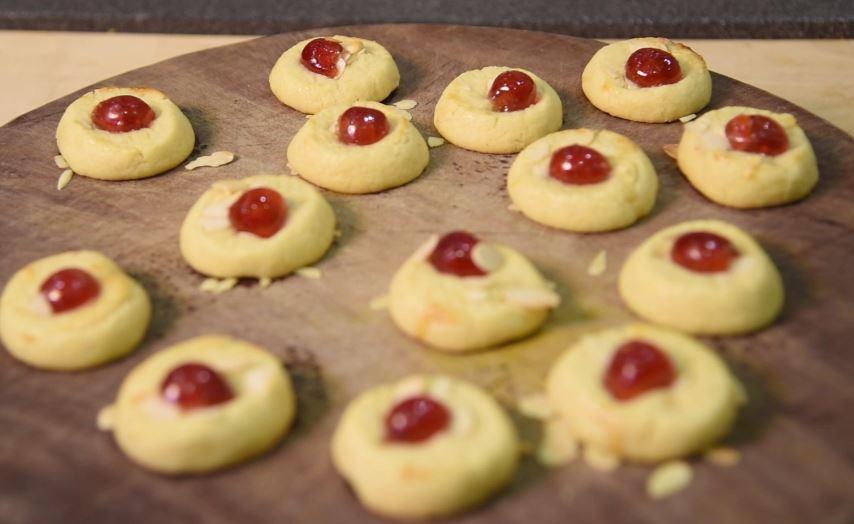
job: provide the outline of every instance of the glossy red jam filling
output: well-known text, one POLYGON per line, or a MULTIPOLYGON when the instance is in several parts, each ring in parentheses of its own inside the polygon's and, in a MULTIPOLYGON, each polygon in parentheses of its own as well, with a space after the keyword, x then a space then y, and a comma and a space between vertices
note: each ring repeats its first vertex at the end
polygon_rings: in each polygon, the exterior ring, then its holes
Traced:
POLYGON ((281 194, 271 188, 261 187, 248 190, 230 207, 229 212, 230 223, 235 230, 250 233, 263 238, 269 238, 278 232, 286 222, 288 211, 287 204, 281 194))
POLYGON ((728 122, 725 128, 725 133, 731 148, 738 151, 761 154, 768 156, 775 156, 786 152, 789 147, 788 136, 782 126, 773 119, 760 115, 746 115, 742 114, 735 117, 728 122))
POLYGON ((625 73, 627 78, 640 87, 652 87, 676 83, 682 79, 682 72, 678 60, 671 54, 664 50, 653 48, 642 48, 631 54, 625 65, 625 73))
POLYGON ((489 91, 489 97, 494 111, 503 112, 510 112, 522 110, 534 104, 537 100, 537 93, 536 86, 532 78, 524 72, 513 70, 500 73, 495 79, 489 91))
POLYGON ((439 402, 429 397, 423 396, 418 396, 403 400, 394 406, 385 418, 386 440, 391 442, 408 443, 415 443, 427 440, 442 431, 447 429, 451 420, 451 412, 439 402))
POLYGON ((711 232, 690 232, 682 235, 675 241, 671 250, 671 257, 673 261, 683 267, 692 271, 704 273, 711 273, 727 271, 735 259, 739 256, 739 252, 728 239, 711 232))
POLYGON ((356 106, 348 108, 338 119, 338 138, 342 143, 356 145, 369 145, 377 142, 387 135, 390 128, 388 120, 384 113, 376 109, 356 106))
POLYGON ((640 340, 632 340, 621 345, 615 353, 605 375, 604 382, 606 388, 614 398, 620 401, 627 401, 653 390, 669 387, 676 380, 676 372, 672 364, 666 355, 654 345, 640 340))
POLYGON ((121 133, 133 131, 149 127, 156 117, 155 113, 149 105, 139 98, 129 95, 121 95, 101 101, 94 109, 91 115, 92 122, 99 129, 113 133, 121 133))
POLYGON ((339 43, 335 41, 323 38, 316 38, 308 43, 302 50, 300 61, 309 71, 329 77, 334 79, 339 73, 338 62, 344 52, 343 46, 339 43))
POLYGON ((611 173, 611 166, 607 159, 595 149, 580 145, 570 145, 557 150, 552 156, 549 168, 550 176, 566 184, 583 185, 599 183, 605 181, 611 173))
POLYGON ((428 259, 432 266, 441 273, 452 274, 460 277, 481 276, 487 274, 475 264, 471 257, 472 250, 479 240, 470 233, 463 231, 454 231, 443 236, 439 241, 428 259))
POLYGON ((67 268, 55 272, 42 283, 40 291, 49 304, 54 313, 60 313, 77 308, 97 298, 100 293, 100 284, 91 274, 84 270, 76 268, 67 268))
POLYGON ((198 363, 186 363, 174 369, 166 376, 161 385, 161 394, 166 401, 178 405, 182 410, 206 407, 223 403, 235 398, 231 388, 222 376, 208 366, 198 363))

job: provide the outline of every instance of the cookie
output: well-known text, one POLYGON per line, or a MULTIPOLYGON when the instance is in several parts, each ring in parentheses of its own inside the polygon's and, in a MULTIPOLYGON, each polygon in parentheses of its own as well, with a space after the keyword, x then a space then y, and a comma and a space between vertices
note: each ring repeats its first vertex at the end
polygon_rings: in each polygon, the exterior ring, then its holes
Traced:
POLYGON ((114 404, 104 409, 98 419, 102 429, 111 430, 121 450, 134 461, 144 467, 164 474, 186 474, 201 473, 243 462, 268 450, 283 438, 294 419, 296 404, 291 381, 281 361, 258 346, 225 336, 211 335, 191 339, 158 352, 137 365, 123 381, 114 404))
POLYGON ((143 338, 151 317, 151 303, 144 289, 109 258, 95 251, 71 251, 46 257, 32 262, 14 274, 7 284, 0 299, 0 338, 7 349, 14 357, 34 367, 52 370, 76 370, 97 366, 124 356, 135 348, 143 338))
POLYGON ((773 206, 796 201, 808 195, 816 184, 819 176, 816 158, 810 142, 793 115, 745 107, 726 107, 708 112, 686 125, 678 149, 678 165, 692 185, 705 196, 716 203, 737 208, 753 208, 773 206))
POLYGON ((56 138, 59 150, 73 173, 104 180, 126 180, 146 178, 168 171, 183 162, 193 150, 195 139, 193 128, 186 116, 166 95, 156 89, 107 87, 97 89, 82 96, 67 107, 57 127, 56 138))
POLYGON ((641 148, 625 136, 605 130, 575 129, 561 131, 545 136, 525 148, 516 158, 511 166, 507 181, 508 193, 515 206, 527 217, 544 225, 575 232, 594 232, 614 230, 628 226, 649 213, 655 202, 658 180, 654 167, 641 148))
POLYGON ((587 64, 582 74, 582 89, 589 101, 600 110, 617 117, 634 121, 652 123, 669 122, 697 112, 710 103, 712 87, 711 77, 703 58, 688 47, 665 38, 644 37, 627 40, 607 45, 597 51, 587 64))
POLYGON ((560 298, 553 290, 552 286, 524 256, 509 247, 480 240, 470 233, 455 231, 440 238, 432 237, 407 260, 392 278, 389 294, 389 311, 394 322, 406 334, 432 347, 451 352, 463 352, 486 348, 526 336, 539 328, 545 321, 550 310, 559 304, 560 298))
POLYGON ((400 75, 396 64, 390 53, 378 43, 370 40, 340 35, 335 36, 303 40, 284 52, 277 61, 270 74, 269 81, 272 91, 281 102, 303 113, 314 114, 328 107, 344 104, 348 105, 358 101, 382 101, 399 85, 400 75))
POLYGON ((338 105, 325 109, 308 119, 290 143, 287 152, 288 164, 292 170, 306 180, 324 188, 343 193, 372 193, 406 184, 420 175, 429 161, 428 146, 405 112, 376 102, 360 102, 354 105, 338 105))
POLYGON ((466 72, 455 78, 445 89, 435 107, 434 124, 439 133, 448 141, 462 148, 485 153, 516 153, 532 142, 547 134, 558 130, 562 123, 562 104, 555 90, 538 76, 527 70, 493 66, 466 72))
POLYGON ((689 333, 713 335, 731 335, 751 332, 770 324, 780 313, 784 300, 783 282, 777 268, 755 240, 735 225, 715 220, 693 220, 663 229, 646 240, 631 253, 622 267, 619 279, 620 295, 627 306, 636 314, 649 321, 689 333))
POLYGON ((332 208, 315 188, 295 176, 259 175, 242 179, 215 182, 191 208, 180 230, 180 250, 188 264, 201 273, 219 278, 242 277, 271 278, 280 277, 320 259, 329 248, 334 238, 335 218, 332 208))
POLYGON ((442 375, 416 375, 396 383, 377 386, 361 394, 348 405, 332 438, 332 456, 336 469, 349 483, 362 503, 375 513, 394 518, 424 518, 445 516, 458 513, 482 503, 511 480, 516 470, 519 456, 519 443, 515 429, 507 414, 490 395, 469 383, 442 375))
POLYGON ((554 363, 547 379, 547 392, 551 405, 566 422, 570 433, 566 438, 575 438, 592 450, 636 462, 652 463, 690 455, 711 446, 729 432, 745 399, 744 389, 714 351, 693 338, 668 330, 643 324, 634 324, 586 335, 571 347, 554 363))

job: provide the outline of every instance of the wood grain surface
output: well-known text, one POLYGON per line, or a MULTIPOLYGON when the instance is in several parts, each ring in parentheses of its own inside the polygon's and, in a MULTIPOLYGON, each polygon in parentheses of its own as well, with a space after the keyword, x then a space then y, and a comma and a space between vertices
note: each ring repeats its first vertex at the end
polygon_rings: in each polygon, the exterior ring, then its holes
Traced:
MULTIPOLYGON (((445 84, 464 70, 491 64, 531 68, 554 86, 565 104, 565 127, 608 128, 632 137, 648 152, 659 173, 662 188, 652 216, 625 231, 581 236, 542 227, 509 210, 504 177, 513 157, 476 154, 447 145, 431 150, 431 164, 417 181, 398 189, 366 197, 325 193, 335 209, 343 235, 319 265, 324 277, 317 281, 292 276, 264 289, 248 282, 221 296, 206 294, 197 289, 203 277, 190 270, 178 252, 178 228, 188 208, 212 181, 264 172, 285 173, 284 147, 306 118, 282 106, 269 91, 266 75, 279 53, 310 33, 284 34, 180 57, 105 81, 100 85, 153 86, 165 91, 190 116, 197 133, 199 154, 225 149, 237 152, 238 160, 225 167, 187 172, 180 168, 145 181, 114 183, 75 177, 64 191, 56 191, 54 128, 67 104, 82 93, 77 92, 0 127, 0 279, 5 283, 15 270, 36 258, 69 249, 92 247, 114 258, 145 285, 155 303, 154 322, 143 345, 130 357, 94 371, 62 374, 33 370, 0 352, 0 520, 6 522, 371 522, 379 520, 362 509, 333 469, 327 453, 330 436, 346 401, 369 386, 421 370, 451 373, 485 386, 511 409, 521 395, 537 391, 550 364, 579 334, 632 319, 615 292, 618 269, 630 249, 656 230, 685 219, 715 217, 736 223, 757 237, 782 270, 787 290, 786 310, 775 325, 753 336, 709 339, 748 386, 751 400, 730 440, 744 455, 736 468, 719 468, 696 459, 694 481, 686 491, 658 503, 645 498, 643 486, 650 469, 629 466, 607 475, 579 463, 547 471, 528 458, 511 486, 487 506, 459 518, 459 522, 851 522, 854 517, 854 353, 854 276, 847 271, 854 251, 854 142, 848 135, 789 103, 716 74, 711 108, 737 104, 794 113, 814 144, 822 176, 814 194, 801 203, 767 210, 737 211, 715 206, 691 189, 661 147, 679 140, 682 124, 646 125, 614 119, 595 110, 580 92, 580 71, 601 43, 552 34, 454 26, 389 25, 316 30, 310 34, 348 33, 381 41, 397 59, 404 80, 391 99, 415 98, 414 123, 427 135, 434 135, 431 110, 445 84), (295 378, 301 411, 294 432, 268 455, 237 468, 196 478, 163 478, 132 465, 94 424, 98 409, 112 400, 123 377, 138 362, 165 346, 209 331, 235 335, 264 346, 281 357, 295 378), (470 356, 448 356, 427 349, 397 332, 385 312, 370 311, 369 300, 384 293, 393 271, 429 234, 461 227, 522 250, 556 283, 565 301, 539 334, 520 343, 470 356), (603 276, 589 277, 585 268, 600 249, 607 249, 609 264, 603 276)), ((538 425, 513 413, 525 440, 537 443, 538 425)))

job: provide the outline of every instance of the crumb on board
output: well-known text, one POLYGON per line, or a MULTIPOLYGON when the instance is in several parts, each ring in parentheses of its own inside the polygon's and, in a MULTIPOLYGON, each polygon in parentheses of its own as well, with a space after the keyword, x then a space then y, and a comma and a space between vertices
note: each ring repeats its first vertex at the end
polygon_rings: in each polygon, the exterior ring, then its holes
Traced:
POLYGON ((259 284, 261 288, 266 288, 270 286, 273 280, 269 277, 262 277, 260 278, 259 279, 259 284))
POLYGON ((99 430, 104 431, 111 431, 114 426, 114 407, 112 404, 104 407, 98 412, 96 421, 96 425, 99 430))
POLYGON ((697 118, 697 114, 689 114, 691 115, 687 115, 680 118, 679 119, 680 122, 685 123, 689 122, 697 118))
POLYGON ((70 182, 74 174, 71 169, 65 169, 60 175, 57 182, 57 190, 61 190, 65 188, 70 182))
POLYGON ((229 163, 233 161, 235 157, 234 153, 227 151, 218 151, 208 155, 199 157, 185 165, 185 170, 193 170, 202 167, 218 167, 229 163))
POLYGON ((309 266, 303 267, 296 270, 295 273, 299 276, 304 278, 316 280, 322 278, 322 270, 316 267, 309 266))
POLYGON ((69 168, 69 165, 63 156, 61 154, 59 155, 55 155, 54 157, 54 161, 56 166, 61 169, 65 169, 69 168))
POLYGON ((704 453, 704 457, 708 462, 717 466, 726 467, 732 467, 736 465, 740 462, 740 453, 736 448, 722 446, 720 447, 712 448, 704 453))
POLYGON ((662 148, 666 155, 673 159, 678 159, 678 144, 665 144, 662 148))
POLYGON ((200 284, 199 289, 215 294, 225 293, 235 287, 237 283, 237 278, 230 278, 223 279, 211 278, 207 278, 200 284))
POLYGON ((588 275, 593 276, 598 276, 604 273, 607 268, 607 252, 604 250, 600 250, 591 261, 587 269, 588 275))
POLYGON ((413 109, 418 105, 417 101, 410 99, 405 99, 397 102, 393 103, 393 106, 399 109, 407 111, 413 109))
POLYGON ((444 144, 445 140, 441 137, 429 136, 427 139, 427 143, 430 148, 435 148, 440 146, 444 144))
POLYGON ((618 456, 612 452, 588 445, 584 447, 583 456, 586 464, 592 468, 599 471, 608 472, 616 470, 620 464, 620 460, 618 456))
POLYGON ((646 484, 646 491, 649 497, 655 499, 661 499, 672 495, 680 491, 689 485, 693 476, 693 472, 691 466, 683 461, 676 460, 663 463, 654 469, 648 478, 646 484))

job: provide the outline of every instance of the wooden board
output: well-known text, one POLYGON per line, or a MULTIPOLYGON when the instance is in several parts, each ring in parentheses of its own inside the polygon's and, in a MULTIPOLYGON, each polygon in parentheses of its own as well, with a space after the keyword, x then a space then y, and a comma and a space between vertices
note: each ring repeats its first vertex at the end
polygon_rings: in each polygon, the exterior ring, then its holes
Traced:
MULTIPOLYGON (((609 117, 592 108, 580 91, 580 71, 600 43, 545 33, 450 26, 393 25, 353 27, 281 35, 184 56, 107 80, 100 85, 154 86, 166 91, 190 116, 198 136, 197 151, 235 150, 240 159, 226 167, 189 172, 179 169, 145 181, 112 183, 76 177, 64 191, 56 191, 54 129, 66 105, 83 92, 60 99, 0 128, 0 278, 5 283, 16 269, 36 258, 67 249, 90 248, 105 252, 143 282, 155 302, 154 323, 143 345, 131 357, 94 371, 64 374, 35 371, 0 353, 0 520, 6 522, 255 522, 373 522, 331 467, 327 444, 345 402, 364 388, 420 370, 452 373, 483 385, 510 407, 519 396, 538 390, 550 363, 584 331, 632 319, 615 292, 618 269, 630 249, 656 230, 688 218, 714 217, 737 223, 759 238, 783 271, 788 297, 783 316, 774 326, 754 336, 710 339, 749 387, 751 400, 731 440, 744 453, 740 466, 724 469, 695 460, 695 481, 686 491, 661 503, 647 500, 642 489, 648 469, 628 466, 613 475, 594 471, 579 462, 558 470, 545 470, 528 458, 511 488, 485 507, 460 518, 460 522, 847 522, 854 519, 854 353, 854 277, 848 271, 854 250, 854 180, 854 142, 849 136, 789 103, 724 77, 715 76, 712 108, 737 104, 795 113, 816 148, 822 179, 814 194, 801 203, 762 211, 737 211, 715 206, 693 191, 660 147, 678 140, 682 124, 642 125, 609 117), (645 148, 658 170, 662 188, 653 214, 632 228, 609 234, 577 235, 542 227, 509 210, 504 177, 513 157, 476 154, 447 145, 431 150, 431 163, 422 177, 403 188, 368 196, 327 195, 338 216, 343 235, 321 263, 323 279, 286 278, 265 289, 248 284, 218 297, 197 290, 202 278, 181 261, 177 229, 190 206, 212 181, 264 172, 285 172, 284 149, 305 117, 282 106, 268 90, 267 75, 278 54, 305 36, 337 32, 380 40, 396 57, 404 80, 392 99, 415 98, 414 123, 427 135, 435 135, 431 112, 442 89, 455 75, 472 68, 499 64, 535 70, 557 89, 565 105, 565 127, 608 128, 632 137, 645 148), (207 332, 224 332, 261 344, 282 357, 295 377, 301 410, 295 431, 271 453, 242 467, 197 478, 166 479, 133 466, 94 424, 99 408, 111 401, 123 377, 136 363, 169 344, 207 332), (469 356, 447 356, 425 348, 399 334, 384 312, 370 311, 368 301, 383 294, 392 273, 428 234, 462 227, 521 249, 558 285, 565 302, 536 337, 504 348, 469 356), (607 250, 609 265, 602 277, 587 276, 586 267, 600 249, 607 250)), ((538 438, 537 424, 516 415, 521 433, 532 443, 538 438)))

